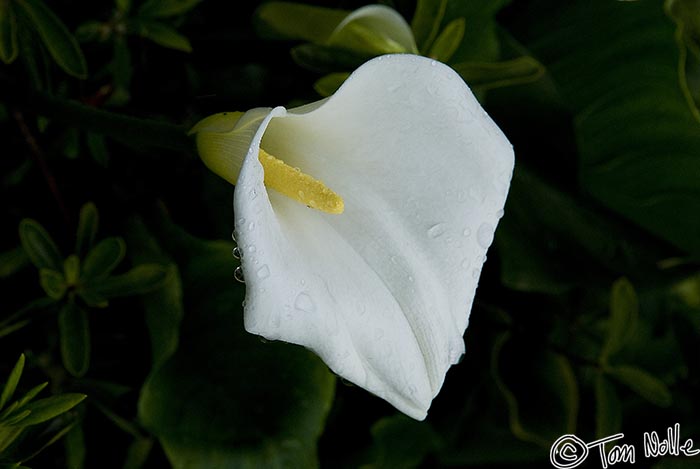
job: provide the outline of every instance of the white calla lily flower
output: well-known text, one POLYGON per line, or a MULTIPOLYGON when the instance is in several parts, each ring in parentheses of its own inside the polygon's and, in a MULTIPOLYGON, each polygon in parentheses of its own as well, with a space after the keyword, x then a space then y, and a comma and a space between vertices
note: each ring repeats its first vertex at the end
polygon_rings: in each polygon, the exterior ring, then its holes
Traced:
POLYGON ((450 366, 458 362, 465 349, 463 339, 482 266, 505 202, 514 164, 513 148, 458 75, 448 66, 414 55, 392 55, 375 58, 357 69, 332 97, 295 109, 254 109, 242 115, 214 115, 195 126, 201 157, 212 169, 236 185, 234 199, 235 224, 246 283, 245 329, 268 339, 291 342, 312 349, 338 375, 384 399, 409 416, 421 421, 440 389, 450 366), (274 176, 268 158, 292 173, 290 178, 274 176))

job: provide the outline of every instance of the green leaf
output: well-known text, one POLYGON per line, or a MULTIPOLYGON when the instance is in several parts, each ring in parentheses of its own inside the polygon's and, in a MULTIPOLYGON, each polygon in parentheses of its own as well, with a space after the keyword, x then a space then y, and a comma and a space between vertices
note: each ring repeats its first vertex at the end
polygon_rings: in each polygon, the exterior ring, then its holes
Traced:
POLYGON ((116 5, 118 11, 122 13, 127 13, 130 11, 132 2, 130 1, 132 0, 115 0, 115 7, 116 5))
POLYGON ((92 247, 97 233, 99 222, 99 216, 98 211, 94 203, 88 202, 81 207, 76 238, 76 254, 82 258, 92 247))
POLYGON ((58 17, 40 0, 14 0, 14 4, 18 6, 30 19, 50 54, 59 66, 67 73, 77 78, 83 79, 87 78, 87 64, 77 41, 58 17))
POLYGON ((138 438, 131 443, 127 451, 126 459, 123 466, 123 469, 139 469, 145 466, 147 460, 150 455, 153 445, 153 440, 150 438, 138 438))
POLYGON ((700 126, 689 107, 678 80, 679 51, 675 39, 674 26, 657 2, 612 2, 604 0, 552 2, 527 12, 539 21, 532 29, 546 33, 530 41, 529 47, 544 64, 559 87, 561 95, 575 115, 575 128, 579 153, 579 174, 582 187, 604 205, 654 234, 695 255, 700 257, 700 217, 690 215, 700 213, 700 195, 697 176, 700 172, 700 160, 695 149, 700 148, 700 126))
POLYGON ((92 290, 89 285, 83 285, 77 289, 77 293, 88 306, 94 308, 106 308, 108 305, 108 299, 103 296, 96 291, 92 290))
POLYGON ((595 378, 594 389, 596 408, 595 420, 596 428, 596 438, 601 438, 615 434, 620 431, 622 420, 622 407, 614 386, 605 376, 603 373, 597 373, 595 378))
POLYGON ((665 5, 666 11, 674 20, 678 25, 681 35, 687 46, 696 57, 700 58, 700 12, 700 0, 666 0, 665 5))
POLYGON ((68 286, 63 275, 62 274, 51 269, 44 269, 40 269, 40 284, 49 298, 56 300, 60 300, 65 294, 68 286))
POLYGON ((152 41, 164 47, 189 53, 193 50, 188 39, 179 33, 172 27, 163 23, 152 21, 138 21, 137 26, 139 35, 152 41))
POLYGON ((83 264, 82 274, 81 278, 88 282, 93 279, 96 279, 108 276, 122 261, 126 252, 126 245, 123 239, 119 237, 111 237, 103 240, 92 249, 88 253, 83 264))
POLYGON ((323 77, 315 82, 314 88, 322 97, 327 97, 335 93, 349 76, 349 73, 343 72, 338 73, 332 73, 323 77))
POLYGON ((411 26, 415 39, 420 51, 425 52, 431 47, 433 41, 437 35, 445 13, 448 1, 446 0, 418 0, 416 4, 416 9, 412 19, 411 26))
POLYGON ((152 365, 154 370, 176 351, 179 340, 179 328, 184 315, 183 294, 183 287, 179 269, 173 260, 164 252, 158 241, 140 220, 133 220, 129 225, 128 236, 130 247, 130 256, 134 263, 147 263, 156 262, 166 266, 169 272, 168 276, 162 287, 141 297, 144 306, 146 323, 148 327, 151 343, 152 365))
POLYGON ((39 223, 31 219, 24 219, 20 223, 19 230, 20 241, 25 252, 33 264, 39 269, 51 269, 58 272, 63 271, 63 258, 51 237, 39 223))
POLYGON ((180 15, 186 13, 198 5, 203 0, 148 0, 138 9, 138 16, 143 17, 168 17, 180 15))
POLYGON ((465 18, 458 18, 448 24, 439 35, 430 49, 429 56, 445 63, 449 61, 461 43, 464 36, 465 28, 465 18))
POLYGON ((139 419, 159 440, 174 467, 317 467, 315 445, 332 401, 334 379, 319 359, 303 348, 284 343, 263 343, 243 329, 240 305, 243 299, 243 289, 231 285, 231 242, 205 242, 185 235, 178 229, 167 226, 158 232, 158 238, 167 251, 177 258, 183 278, 185 315, 178 349, 162 366, 154 370, 144 385, 139 402, 139 419))
POLYGON ((45 382, 36 386, 28 391, 23 397, 18 400, 18 408, 22 408, 26 404, 32 401, 48 384, 48 382, 45 382))
POLYGON ((86 454, 85 439, 82 422, 77 422, 67 433, 65 437, 66 461, 67 467, 71 469, 81 469, 85 467, 85 460, 86 454))
POLYGON ((76 40, 82 43, 96 41, 105 41, 112 33, 109 26, 104 23, 97 21, 86 21, 77 27, 75 33, 76 40))
POLYGON ((578 383, 569 359, 544 348, 538 347, 520 337, 511 338, 509 333, 505 333, 497 342, 492 352, 492 375, 507 405, 511 430, 517 438, 547 447, 560 435, 575 432, 577 423, 579 403, 578 383), (542 407, 541 402, 547 402, 546 408, 542 407))
POLYGON ((106 146, 105 137, 94 133, 88 132, 86 135, 86 143, 91 156, 97 164, 104 168, 108 168, 109 154, 106 146))
POLYGON ((94 291, 98 295, 107 299, 126 296, 142 294, 152 291, 162 286, 167 279, 168 275, 168 270, 161 265, 153 264, 143 264, 133 268, 125 274, 117 275, 102 279, 98 282, 92 283, 87 288, 94 291))
POLYGON ((86 311, 73 302, 68 302, 61 310, 58 317, 62 360, 67 371, 73 376, 80 377, 84 375, 88 370, 90 359, 90 336, 89 323, 86 311))
POLYGON ((490 63, 468 62, 457 63, 452 66, 462 77, 469 86, 473 88, 478 87, 482 89, 490 89, 534 82, 543 76, 544 68, 538 61, 531 57, 520 57, 515 59, 499 62, 490 63))
POLYGON ((4 408, 5 405, 12 397, 23 372, 25 362, 25 358, 24 354, 21 354, 9 376, 3 388, 0 398, 0 410, 4 408))
POLYGON ((463 62, 493 62, 500 59, 500 45, 497 34, 497 24, 495 20, 496 14, 511 0, 484 0, 456 1, 447 1, 443 23, 448 23, 458 18, 465 18, 467 23, 463 40, 451 60, 456 63, 463 62))
POLYGON ((0 278, 5 278, 20 270, 28 264, 29 260, 23 248, 20 246, 7 252, 0 253, 0 278))
POLYGON ((610 302, 610 317, 608 325, 606 329, 607 333, 606 339, 601 350, 600 359, 601 363, 606 363, 610 357, 623 348, 629 338, 635 334, 636 324, 638 317, 638 302, 636 294, 632 285, 625 277, 615 282, 612 288, 610 302))
POLYGON ((417 468, 429 453, 436 451, 440 443, 440 437, 428 423, 415 421, 403 415, 397 415, 381 419, 372 426, 371 433, 374 440, 374 458, 369 467, 374 468, 417 468))
POLYGON ((671 393, 665 384, 657 378, 643 370, 632 366, 618 366, 605 369, 607 373, 639 395, 650 402, 660 407, 667 407, 671 405, 672 401, 671 393))
POLYGON ((254 15, 263 28, 262 35, 271 36, 287 39, 298 39, 320 44, 325 42, 337 26, 350 12, 346 11, 288 2, 271 2, 263 4, 254 15))
POLYGON ((8 418, 2 422, 2 426, 12 426, 21 424, 22 420, 26 418, 32 412, 28 410, 22 410, 24 411, 19 411, 8 418))
POLYGON ((12 2, 8 1, 0 1, 0 59, 6 64, 12 63, 16 58, 18 54, 17 33, 17 21, 12 6, 12 2))
POLYGON ((353 52, 332 47, 312 44, 302 44, 291 49, 291 54, 294 61, 301 66, 315 72, 324 73, 336 72, 338 70, 353 70, 361 65, 368 58, 365 56, 360 56, 353 52))
POLYGON ((86 398, 87 396, 83 394, 73 393, 68 393, 54 396, 29 403, 26 407, 32 413, 21 423, 25 426, 33 425, 47 421, 70 410, 86 398))
POLYGON ((78 281, 80 274, 80 261, 77 255, 70 255, 64 262, 64 268, 63 272, 65 277, 65 281, 67 285, 72 286, 76 285, 78 281))

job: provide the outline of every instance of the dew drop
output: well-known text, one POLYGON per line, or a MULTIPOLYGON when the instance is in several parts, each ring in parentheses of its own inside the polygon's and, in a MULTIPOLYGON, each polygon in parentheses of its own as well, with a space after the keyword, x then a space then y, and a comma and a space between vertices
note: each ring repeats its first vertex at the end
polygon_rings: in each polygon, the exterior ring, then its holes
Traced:
POLYGON ((431 61, 431 66, 434 67, 437 65, 437 62, 434 60, 431 61))
POLYGON ((232 249, 232 256, 236 259, 241 259, 241 251, 238 246, 237 246, 232 249))
POLYGON ((296 297, 294 305, 296 309, 307 312, 313 312, 315 309, 315 305, 311 297, 307 294, 302 292, 296 297))
POLYGON ((504 214, 504 210, 501 209, 496 212, 496 215, 498 219, 502 218, 504 214))
POLYGON ((472 270, 472 276, 475 280, 476 279, 479 277, 480 273, 480 269, 476 268, 472 270))
POLYGON ((482 223, 478 229, 477 234, 477 241, 479 245, 483 248, 488 248, 491 244, 493 240, 494 236, 494 232, 493 228, 490 224, 486 223, 482 223))
POLYGON ((468 237, 471 235, 471 229, 467 227, 463 231, 463 236, 468 237))
POLYGON ((390 260, 393 264, 397 264, 398 261, 396 256, 392 256, 391 255, 390 260))
POLYGON ((255 228, 255 222, 251 221, 248 225, 248 229, 249 231, 253 231, 255 228))
POLYGON ((346 379, 339 376, 338 375, 339 380, 344 386, 351 387, 355 387, 355 385, 353 383, 346 379))
POLYGON ((245 283, 245 280, 242 268, 243 267, 237 266, 234 272, 234 277, 237 281, 241 283, 245 283))
POLYGON ((258 278, 260 279, 264 279, 268 277, 269 277, 270 273, 269 267, 266 265, 262 265, 256 272, 258 278))
POLYGON ((257 198, 257 192, 255 188, 254 188, 250 190, 249 195, 250 199, 253 200, 256 198, 257 198))
POLYGON ((241 305, 244 309, 245 308, 247 304, 246 300, 243 300, 241 305))
POLYGON ((270 342, 270 341, 262 336, 259 336, 258 338, 260 342, 265 344, 270 342))
POLYGON ((237 234, 236 230, 234 230, 231 235, 232 240, 235 242, 237 242, 236 237, 237 239, 237 234))
POLYGON ((445 224, 443 223, 439 223, 432 226, 428 229, 427 233, 429 237, 434 239, 437 238, 443 234, 444 234, 445 230, 445 224))
POLYGON ((251 245, 247 247, 247 249, 249 253, 253 253, 256 252, 256 248, 255 245, 251 245))

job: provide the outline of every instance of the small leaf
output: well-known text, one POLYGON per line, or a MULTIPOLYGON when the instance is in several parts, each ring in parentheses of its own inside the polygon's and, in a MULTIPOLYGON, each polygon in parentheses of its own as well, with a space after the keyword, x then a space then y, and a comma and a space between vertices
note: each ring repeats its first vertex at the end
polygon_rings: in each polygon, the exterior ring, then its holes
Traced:
POLYGON ((66 464, 69 469, 81 469, 85 467, 85 458, 86 454, 85 439, 82 422, 77 422, 66 435, 64 442, 66 451, 66 464))
POLYGON ((76 285, 80 274, 80 261, 77 255, 70 255, 64 262, 64 271, 65 280, 67 285, 72 286, 76 285))
POLYGON ((11 1, 0 1, 0 59, 6 64, 12 63, 16 58, 18 54, 17 33, 17 21, 12 6, 12 2, 11 1))
POLYGON ((189 11, 198 5, 203 0, 147 0, 139 9, 138 16, 143 17, 168 17, 181 15, 189 11))
POLYGON ((105 277, 111 273, 122 261, 126 252, 126 246, 124 240, 118 237, 111 237, 105 239, 96 245, 87 255, 84 262, 82 272, 82 279, 89 280, 95 278, 105 277))
POLYGON ((437 35, 445 13, 447 5, 447 0, 417 0, 416 9, 411 24, 412 29, 417 43, 421 51, 425 51, 429 49, 433 41, 437 35))
POLYGON ((594 387, 596 407, 596 438, 600 438, 617 433, 621 429, 622 415, 622 411, 621 404, 616 392, 614 385, 607 379, 603 373, 597 373, 595 380, 595 387, 594 387))
POLYGON ((168 276, 168 270, 159 265, 153 264, 143 264, 135 267, 125 274, 109 277, 89 287, 105 299, 141 294, 149 292, 161 286, 168 276))
POLYGON ((86 137, 86 141, 89 152, 95 162, 103 168, 107 168, 109 159, 109 155, 107 150, 104 136, 90 132, 87 132, 86 137))
POLYGON ((98 308, 106 308, 108 305, 108 300, 95 291, 91 290, 89 286, 82 286, 76 290, 78 294, 89 307, 98 308))
POLYGON ((482 89, 490 89, 533 82, 539 79, 544 73, 544 67, 538 61, 528 56, 500 62, 487 63, 475 62, 465 62, 453 65, 453 67, 462 77, 471 88, 478 87, 482 89))
POLYGON ((67 287, 64 276, 60 273, 53 270, 44 268, 40 270, 40 284, 49 298, 56 300, 60 300, 65 294, 67 287))
POLYGON ((105 41, 111 34, 111 30, 108 25, 98 21, 88 21, 78 26, 75 32, 75 36, 78 41, 82 43, 94 41, 105 41))
POLYGON ((24 219, 20 223, 19 230, 20 241, 25 252, 33 264, 39 269, 47 268, 60 272, 63 268, 63 258, 51 237, 39 223, 31 219, 24 219))
POLYGON ((25 362, 25 358, 24 354, 21 354, 12 371, 11 372, 0 396, 0 409, 2 409, 5 405, 12 397, 23 372, 25 362))
POLYGON ((28 264, 29 260, 25 252, 21 246, 20 246, 12 250, 0 253, 0 278, 5 278, 13 274, 21 269, 28 264))
POLYGON ((23 10, 32 22, 49 52, 58 65, 67 73, 77 78, 83 79, 87 78, 87 64, 77 41, 58 17, 40 0, 15 0, 14 4, 23 10))
POLYGON ((606 372, 619 381, 627 386, 633 391, 650 402, 661 407, 667 407, 671 405, 672 401, 672 397, 670 391, 664 383, 644 370, 629 366, 619 366, 606 369, 606 372))
POLYGON ((627 279, 621 278, 614 283, 611 291, 610 308, 610 317, 607 329, 607 336, 602 348, 600 358, 601 363, 607 363, 608 358, 623 348, 628 339, 634 335, 638 316, 638 302, 636 294, 632 285, 627 279))
POLYGON ((451 58, 461 43, 464 36, 465 28, 465 18, 459 18, 450 22, 439 35, 432 46, 430 50, 429 56, 445 63, 451 58))
POLYGON ((189 53, 193 50, 190 43, 186 37, 177 32, 174 28, 163 23, 150 21, 141 21, 137 23, 139 35, 152 41, 164 47, 189 53))
POLYGON ((61 351, 64 366, 68 372, 77 377, 81 377, 86 373, 89 366, 90 356, 90 338, 89 323, 86 311, 78 306, 73 302, 68 302, 59 313, 59 327, 61 351))
POLYGON ((150 454, 153 444, 153 440, 150 438, 138 438, 132 442, 127 451, 127 455, 122 469, 140 469, 144 466, 150 454))
POLYGON ((349 11, 327 8, 288 2, 269 2, 261 6, 256 12, 256 19, 262 23, 267 31, 262 31, 263 35, 270 36, 270 33, 279 38, 304 40, 319 44, 325 42, 340 22, 348 16, 349 11))
POLYGON ((31 415, 23 421, 23 426, 33 425, 44 422, 64 413, 71 409, 84 400, 87 396, 83 394, 73 393, 67 393, 39 400, 28 404, 25 408, 31 411, 31 415))
POLYGON ((97 233, 99 221, 99 215, 96 207, 94 203, 88 202, 81 207, 79 218, 76 240, 76 254, 82 258, 92 247, 97 233))
POLYGON ((43 382, 45 383, 40 384, 29 390, 23 397, 18 400, 18 408, 22 408, 26 404, 33 400, 48 384, 48 382, 43 382))
POLYGON ((349 73, 341 72, 339 73, 332 73, 327 75, 316 81, 314 85, 314 89, 323 97, 327 97, 335 93, 349 76, 349 73))
POLYGON ((26 418, 27 416, 31 414, 31 411, 27 410, 23 410, 4 421, 2 423, 3 426, 12 426, 20 424, 22 420, 26 418))

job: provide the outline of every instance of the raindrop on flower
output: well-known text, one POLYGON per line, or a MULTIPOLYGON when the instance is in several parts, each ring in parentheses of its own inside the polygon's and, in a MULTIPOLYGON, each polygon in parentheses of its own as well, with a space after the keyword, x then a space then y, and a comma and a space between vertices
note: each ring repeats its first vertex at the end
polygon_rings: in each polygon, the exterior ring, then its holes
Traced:
POLYGON ((437 238, 442 235, 445 231, 445 227, 444 223, 439 223, 432 226, 428 229, 427 233, 430 238, 437 238))
POLYGON ((268 277, 269 277, 270 273, 269 267, 267 265, 263 265, 258 269, 256 273, 258 278, 260 279, 264 279, 268 277))
POLYGON ((241 259, 241 251, 238 246, 237 246, 232 249, 232 256, 236 259, 241 259))
POLYGON ((234 277, 237 281, 241 283, 245 283, 245 280, 242 268, 243 267, 237 266, 234 272, 234 277))
POLYGON ((488 248, 491 244, 493 240, 494 236, 494 230, 492 226, 488 223, 484 223, 478 228, 477 235, 477 240, 479 244, 482 248, 488 248))
POLYGON ((315 309, 315 305, 313 301, 310 296, 306 293, 301 292, 296 298, 294 305, 296 309, 307 312, 313 312, 315 309))

